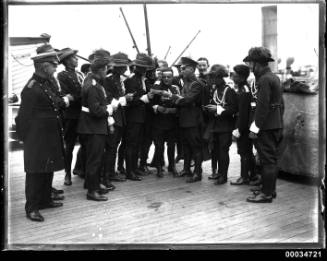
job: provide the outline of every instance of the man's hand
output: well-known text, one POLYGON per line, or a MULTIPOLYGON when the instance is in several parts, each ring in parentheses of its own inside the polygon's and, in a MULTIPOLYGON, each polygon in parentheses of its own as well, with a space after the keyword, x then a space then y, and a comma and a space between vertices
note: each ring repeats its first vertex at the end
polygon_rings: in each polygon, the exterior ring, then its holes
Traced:
POLYGON ((208 104, 210 105, 206 105, 205 107, 209 112, 213 112, 213 113, 217 111, 217 105, 208 104))
POLYGON ((132 101, 134 96, 134 94, 132 93, 127 93, 125 96, 127 102, 130 101, 132 101))
POLYGON ((151 99, 154 97, 154 93, 150 91, 150 92, 147 93, 148 98, 151 99))
POLYGON ((162 113, 166 113, 166 108, 162 106, 158 106, 157 109, 158 112, 162 113))
POLYGON ((68 94, 64 97, 67 97, 69 101, 73 101, 74 99, 74 97, 70 94, 68 94))
POLYGON ((250 139, 257 139, 258 135, 257 137, 257 133, 256 135, 255 133, 250 131, 249 136, 250 139))
POLYGON ((235 129, 232 133, 232 134, 235 138, 239 138, 240 137, 240 133, 238 129, 235 129))

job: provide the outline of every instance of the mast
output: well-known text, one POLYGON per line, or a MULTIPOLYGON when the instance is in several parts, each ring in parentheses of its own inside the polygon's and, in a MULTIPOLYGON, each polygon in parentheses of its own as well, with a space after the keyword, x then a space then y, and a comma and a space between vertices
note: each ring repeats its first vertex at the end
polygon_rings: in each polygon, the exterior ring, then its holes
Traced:
POLYGON ((183 54, 189 47, 193 41, 194 41, 197 36, 201 31, 200 29, 197 33, 189 43, 184 49, 181 53, 175 60, 172 64, 171 66, 173 66, 183 54))
POLYGON ((147 46, 147 51, 149 56, 152 56, 151 46, 150 39, 150 35, 148 21, 147 10, 145 2, 143 5, 144 9, 145 25, 146 30, 147 46))
POLYGON ((128 23, 125 16, 123 11, 121 7, 120 6, 120 10, 124 19, 126 25, 128 30, 133 42, 133 48, 136 48, 138 55, 140 52, 137 45, 135 40, 131 31, 128 23))

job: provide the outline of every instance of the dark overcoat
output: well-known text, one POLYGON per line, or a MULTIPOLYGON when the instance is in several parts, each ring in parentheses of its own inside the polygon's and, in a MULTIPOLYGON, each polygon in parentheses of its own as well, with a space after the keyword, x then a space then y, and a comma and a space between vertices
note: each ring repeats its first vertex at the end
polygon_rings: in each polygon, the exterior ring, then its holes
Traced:
POLYGON ((21 96, 21 105, 16 120, 17 133, 19 137, 24 143, 24 168, 26 172, 38 173, 58 171, 64 169, 63 131, 60 114, 60 110, 66 107, 64 100, 54 91, 56 88, 51 80, 42 78, 34 74, 23 89, 21 96))

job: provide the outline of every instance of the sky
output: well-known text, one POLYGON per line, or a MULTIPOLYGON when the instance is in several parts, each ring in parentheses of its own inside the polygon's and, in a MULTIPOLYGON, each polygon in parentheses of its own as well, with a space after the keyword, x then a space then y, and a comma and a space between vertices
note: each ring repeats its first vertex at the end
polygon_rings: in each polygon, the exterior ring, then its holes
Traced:
MULTIPOLYGON (((261 12, 262 4, 147 4, 147 9, 152 53, 160 59, 163 59, 170 45, 171 47, 166 60, 170 64, 176 59, 199 30, 201 31, 183 56, 190 56, 195 59, 203 56, 208 58, 211 65, 216 63, 232 66, 242 62, 249 49, 254 46, 260 46, 262 41, 261 12)), ((147 50, 143 5, 138 4, 106 5, 48 5, 8 6, 8 36, 38 36, 43 33, 51 34, 50 44, 59 49, 69 47, 79 50, 80 55, 86 57, 94 50, 98 48, 103 48, 108 50, 113 54, 120 51, 127 53, 131 59, 135 58, 136 52, 119 8, 122 7, 141 53, 147 50)), ((278 4, 278 57, 282 59, 281 66, 285 65, 286 58, 292 55, 295 59, 294 67, 309 64, 318 65, 318 4, 278 4)))

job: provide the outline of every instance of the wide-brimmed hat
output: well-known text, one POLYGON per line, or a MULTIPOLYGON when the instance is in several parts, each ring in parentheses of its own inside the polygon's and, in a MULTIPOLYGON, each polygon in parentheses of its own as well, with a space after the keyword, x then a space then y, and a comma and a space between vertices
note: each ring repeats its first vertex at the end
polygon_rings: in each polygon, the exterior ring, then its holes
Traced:
POLYGON ((131 60, 129 59, 127 54, 120 52, 115 54, 114 53, 111 57, 110 55, 110 62, 109 64, 114 67, 120 67, 129 66, 131 62, 131 60))
POLYGON ((239 64, 233 67, 233 71, 237 73, 239 75, 247 79, 250 73, 250 69, 247 65, 243 64, 239 64))
POLYGON ((219 64, 215 64, 211 66, 210 71, 206 74, 222 78, 228 76, 228 72, 227 68, 223 65, 219 64))
POLYGON ((36 55, 30 58, 34 61, 34 63, 52 62, 59 63, 58 53, 55 50, 50 44, 46 44, 39 46, 36 50, 36 55))
POLYGON ((250 49, 247 56, 242 60, 245 62, 273 62, 274 60, 269 49, 265 47, 254 47, 250 49))
POLYGON ((110 52, 104 49, 97 49, 99 50, 95 50, 89 57, 90 62, 93 68, 95 66, 97 67, 101 67, 109 64, 110 60, 110 52))
POLYGON ((142 53, 138 53, 140 54, 137 54, 136 59, 132 61, 132 65, 133 65, 146 68, 149 69, 153 69, 155 66, 154 61, 151 57, 146 54, 142 53))
POLYGON ((71 56, 71 55, 75 55, 78 51, 79 50, 70 49, 72 48, 63 48, 65 49, 61 49, 58 53, 60 62, 63 62, 63 60, 71 56))

